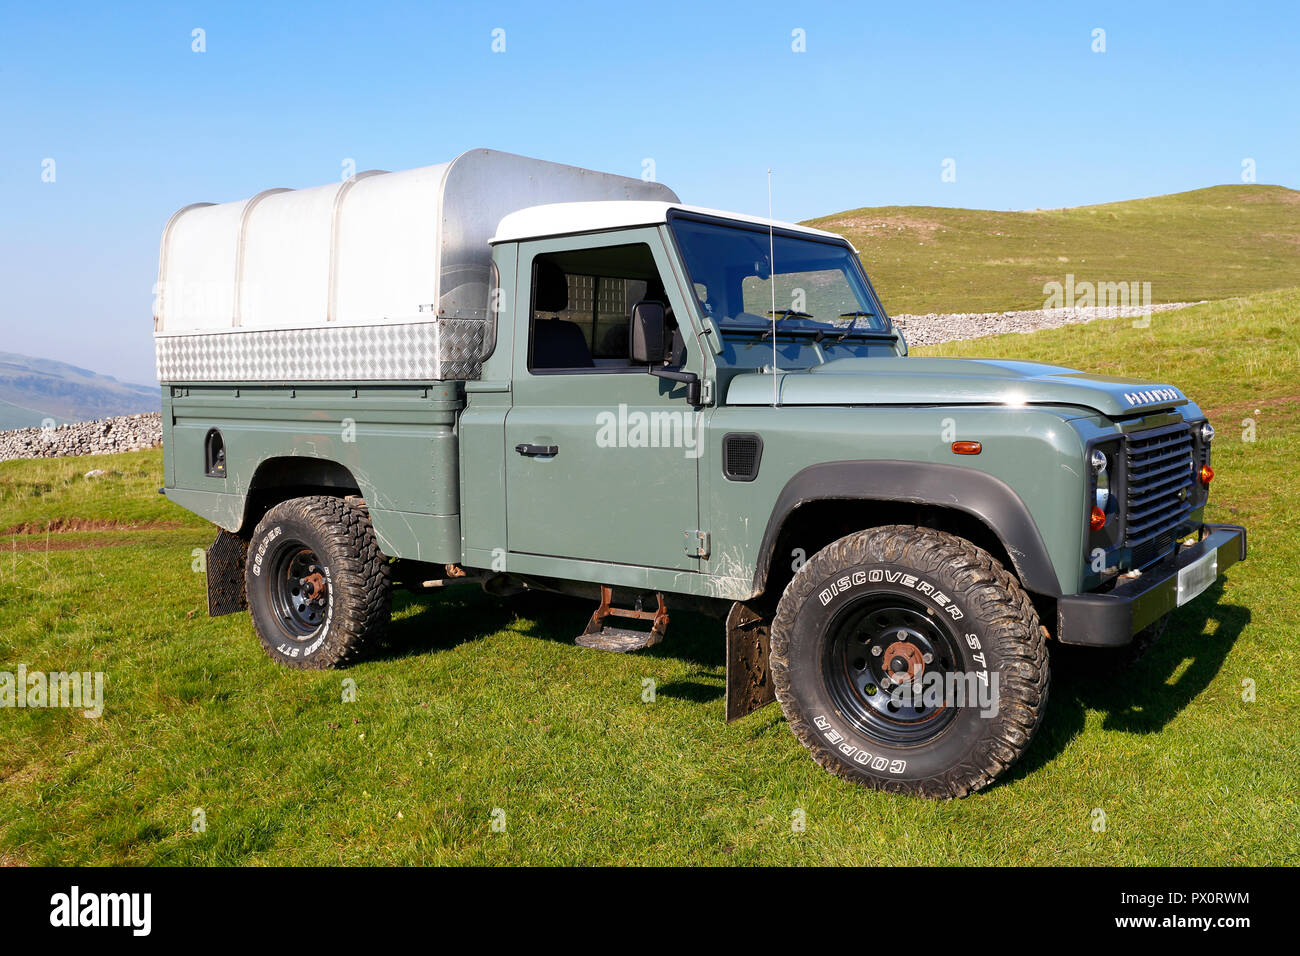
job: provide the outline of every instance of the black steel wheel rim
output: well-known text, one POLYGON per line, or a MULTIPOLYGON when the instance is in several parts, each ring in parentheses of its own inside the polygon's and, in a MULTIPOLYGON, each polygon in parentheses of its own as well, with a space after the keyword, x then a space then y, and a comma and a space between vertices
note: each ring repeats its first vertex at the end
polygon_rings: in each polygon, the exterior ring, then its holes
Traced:
POLYGON ((329 580, 325 573, 325 568, 311 548, 301 541, 287 540, 278 547, 272 561, 269 582, 271 603, 277 620, 288 636, 297 641, 305 641, 316 635, 324 625, 329 607, 329 580))
POLYGON ((958 714, 948 701, 927 704, 922 694, 901 695, 903 683, 916 686, 955 673, 961 668, 957 639, 946 623, 920 601, 892 592, 878 592, 861 596, 841 610, 831 621, 823 657, 823 675, 828 691, 839 710, 858 730, 875 740, 890 745, 914 745, 930 741, 943 732, 958 714))

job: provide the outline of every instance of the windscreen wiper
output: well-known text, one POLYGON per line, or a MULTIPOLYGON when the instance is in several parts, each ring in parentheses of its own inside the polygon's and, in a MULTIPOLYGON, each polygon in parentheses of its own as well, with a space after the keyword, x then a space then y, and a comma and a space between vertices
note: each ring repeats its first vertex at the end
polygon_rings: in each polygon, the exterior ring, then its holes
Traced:
MULTIPOLYGON (((811 320, 815 318, 812 314, 798 310, 786 309, 787 310, 767 311, 765 314, 775 319, 775 327, 779 330, 781 324, 787 319, 792 317, 811 320)), ((770 329, 763 333, 761 338, 765 340, 772 334, 772 330, 770 329)))
MULTIPOLYGON (((852 320, 844 331, 837 336, 835 344, 842 344, 847 337, 855 331, 856 323, 859 318, 874 318, 878 317, 876 313, 862 310, 853 311, 839 314, 839 319, 848 318, 852 320)), ((877 330, 865 329, 858 334, 875 337, 893 337, 893 332, 877 330)))

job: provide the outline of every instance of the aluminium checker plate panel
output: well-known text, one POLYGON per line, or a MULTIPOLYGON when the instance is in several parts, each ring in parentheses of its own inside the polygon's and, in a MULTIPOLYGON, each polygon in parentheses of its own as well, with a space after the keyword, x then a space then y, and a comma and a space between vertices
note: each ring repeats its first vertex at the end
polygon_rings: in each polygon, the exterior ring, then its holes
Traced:
POLYGON ((288 329, 253 330, 204 334, 160 335, 155 336, 157 372, 159 383, 230 381, 312 382, 476 379, 480 374, 487 322, 477 319, 447 319, 438 321, 384 325, 349 325, 288 329))

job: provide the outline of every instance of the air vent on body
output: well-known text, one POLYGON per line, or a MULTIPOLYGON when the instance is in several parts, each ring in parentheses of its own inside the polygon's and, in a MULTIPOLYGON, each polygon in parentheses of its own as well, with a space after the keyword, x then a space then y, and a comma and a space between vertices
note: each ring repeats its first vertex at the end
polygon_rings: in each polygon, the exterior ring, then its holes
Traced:
POLYGON ((758 473, 763 447, 762 439, 755 434, 729 433, 722 439, 723 477, 733 481, 753 481, 758 473))

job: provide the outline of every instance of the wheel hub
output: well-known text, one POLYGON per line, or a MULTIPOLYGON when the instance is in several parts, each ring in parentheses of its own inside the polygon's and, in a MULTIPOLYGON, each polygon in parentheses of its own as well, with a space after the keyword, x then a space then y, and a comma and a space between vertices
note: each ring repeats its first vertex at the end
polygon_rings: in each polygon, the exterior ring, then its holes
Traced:
POLYGON ((905 744, 927 738, 940 731, 956 714, 946 706, 927 706, 921 695, 899 694, 899 690, 918 684, 923 675, 933 672, 941 676, 955 669, 960 658, 955 638, 927 606, 909 597, 887 592, 868 593, 843 610, 832 624, 825 662, 827 684, 843 713, 869 735, 889 743, 905 744))
POLYGON ((316 600, 324 593, 325 587, 324 577, 319 571, 315 571, 300 579, 299 584, 308 601, 312 601, 316 600))
POLYGON ((902 639, 891 644, 883 651, 883 660, 887 662, 888 675, 893 683, 914 683, 923 673, 925 665, 922 652, 919 647, 902 639))
POLYGON ((313 551, 299 542, 285 541, 274 563, 275 571, 269 580, 272 602, 281 626, 292 639, 301 641, 311 639, 325 622, 329 604, 329 584, 324 567, 313 551))

